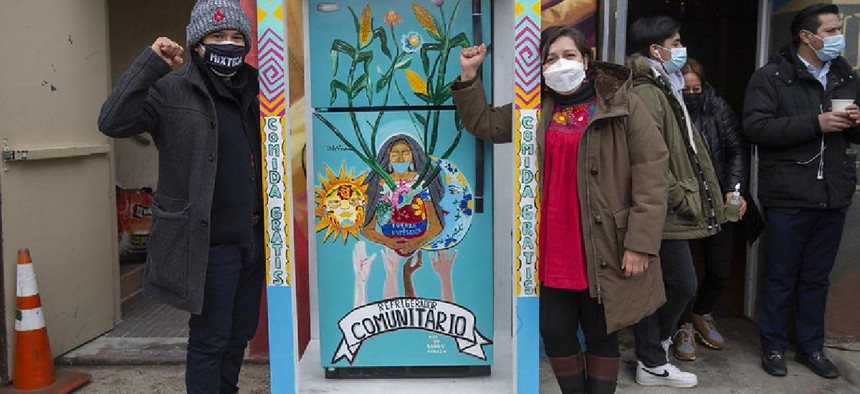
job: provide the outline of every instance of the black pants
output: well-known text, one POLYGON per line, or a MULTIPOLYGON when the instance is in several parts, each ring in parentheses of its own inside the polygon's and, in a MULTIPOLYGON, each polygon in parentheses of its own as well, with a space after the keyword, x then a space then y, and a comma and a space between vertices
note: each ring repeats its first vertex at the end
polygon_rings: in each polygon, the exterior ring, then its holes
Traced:
POLYGON ((590 297, 588 289, 580 291, 554 288, 542 286, 540 296, 540 331, 548 357, 564 357, 574 355, 580 352, 581 348, 577 334, 580 325, 585 335, 586 347, 589 354, 604 357, 620 357, 617 332, 607 334, 604 308, 602 304, 598 304, 597 299, 590 297))
POLYGON ((791 303, 795 304, 795 319, 798 351, 805 354, 822 351, 824 335, 824 316, 829 285, 829 276, 835 261, 845 221, 847 209, 816 210, 812 209, 778 209, 768 208, 765 212, 768 229, 768 241, 759 326, 763 351, 785 351, 788 345, 787 326, 791 303))
POLYGON ((692 256, 703 256, 705 274, 694 301, 690 303, 680 320, 680 324, 691 322, 693 313, 702 315, 711 313, 722 292, 731 273, 734 235, 734 223, 729 222, 723 225, 720 232, 712 236, 699 240, 690 241, 692 256))
POLYGON ((697 279, 688 240, 663 240, 661 243, 660 258, 666 297, 666 303, 653 314, 644 318, 634 325, 635 351, 638 360, 648 367, 656 367, 666 364, 668 360, 661 342, 669 338, 675 332, 680 317, 695 294, 697 279))
POLYGON ((204 294, 204 305, 201 315, 192 314, 189 323, 189 334, 186 371, 186 387, 189 394, 234 393, 238 391, 237 382, 247 343, 253 336, 257 327, 265 268, 263 256, 263 242, 258 238, 251 236, 246 242, 215 245, 210 247, 204 294))

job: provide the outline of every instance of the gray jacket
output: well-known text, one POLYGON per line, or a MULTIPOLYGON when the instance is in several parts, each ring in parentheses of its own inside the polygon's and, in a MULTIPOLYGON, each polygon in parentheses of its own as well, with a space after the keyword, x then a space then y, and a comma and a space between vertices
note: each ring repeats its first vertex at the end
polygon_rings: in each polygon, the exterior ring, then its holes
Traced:
POLYGON ((147 48, 122 76, 102 107, 99 117, 99 130, 111 137, 127 137, 145 132, 151 134, 158 150, 159 169, 158 182, 152 208, 153 218, 148 247, 148 254, 144 284, 144 293, 160 301, 196 314, 201 313, 209 249, 209 223, 217 163, 217 119, 214 103, 206 87, 200 70, 191 62, 175 72, 151 49, 147 48))

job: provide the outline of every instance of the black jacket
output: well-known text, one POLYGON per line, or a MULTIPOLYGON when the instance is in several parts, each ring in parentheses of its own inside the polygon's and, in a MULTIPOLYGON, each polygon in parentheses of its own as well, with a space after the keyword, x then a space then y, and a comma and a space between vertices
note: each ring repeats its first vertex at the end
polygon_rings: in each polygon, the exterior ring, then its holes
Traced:
POLYGON ((725 101, 716 95, 715 90, 709 85, 705 83, 702 95, 703 103, 701 111, 695 119, 696 127, 702 135, 708 148, 717 176, 723 194, 733 191, 737 184, 741 184, 742 190, 746 190, 749 171, 749 157, 748 144, 743 134, 737 117, 725 101))
POLYGON ((817 116, 831 107, 831 99, 857 99, 860 94, 860 80, 842 56, 832 61, 826 92, 798 58, 795 45, 789 44, 770 60, 768 64, 755 72, 748 85, 744 106, 744 130, 749 142, 758 145, 759 161, 759 199, 765 207, 800 208, 842 208, 850 205, 855 188, 856 178, 854 157, 849 150, 849 142, 860 142, 860 128, 854 127, 839 133, 822 133, 817 116), (818 178, 820 159, 823 159, 822 179, 818 178), (823 141, 825 147, 823 155, 818 156, 823 141))
MULTIPOLYGON (((148 254, 144 282, 144 293, 151 297, 195 314, 201 314, 210 245, 210 218, 218 161, 218 137, 219 123, 215 104, 200 70, 190 62, 175 72, 150 48, 146 48, 119 80, 102 107, 99 117, 99 130, 111 137, 127 137, 146 132, 151 134, 158 149, 158 182, 152 208, 152 224, 148 246, 148 254)), ((251 74, 251 80, 257 80, 256 70, 249 66, 243 66, 251 74)))

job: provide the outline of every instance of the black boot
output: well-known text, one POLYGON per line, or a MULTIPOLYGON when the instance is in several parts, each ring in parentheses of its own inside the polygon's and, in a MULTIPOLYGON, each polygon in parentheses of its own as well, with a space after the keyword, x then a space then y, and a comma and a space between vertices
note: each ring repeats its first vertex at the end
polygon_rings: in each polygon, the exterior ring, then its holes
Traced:
POLYGON ((620 357, 604 357, 587 354, 587 393, 592 394, 611 394, 615 392, 620 365, 620 357))
POLYGON ((584 361, 583 356, 580 352, 574 355, 563 357, 549 357, 552 368, 563 394, 585 394, 585 384, 584 361))

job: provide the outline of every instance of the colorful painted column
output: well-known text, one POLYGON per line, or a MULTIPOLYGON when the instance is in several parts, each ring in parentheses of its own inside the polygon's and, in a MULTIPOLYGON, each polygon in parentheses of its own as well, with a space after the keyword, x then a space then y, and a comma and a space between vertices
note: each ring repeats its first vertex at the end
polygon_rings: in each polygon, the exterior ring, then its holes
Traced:
POLYGON ((541 97, 540 92, 540 54, 539 47, 541 27, 541 2, 536 0, 524 0, 515 2, 515 88, 514 145, 516 150, 514 210, 514 266, 515 319, 513 323, 516 331, 514 352, 515 358, 515 394, 531 394, 539 392, 539 308, 537 268, 538 264, 537 230, 539 202, 537 147, 536 135, 539 122, 541 97))
POLYGON ((293 215, 290 164, 290 145, 288 141, 286 98, 289 87, 285 57, 287 47, 283 0, 257 0, 258 65, 259 73, 262 146, 264 160, 263 169, 266 219, 265 224, 267 248, 267 296, 268 300, 271 385, 271 393, 298 393, 298 362, 296 342, 296 310, 294 285, 294 253, 291 226, 293 215))

